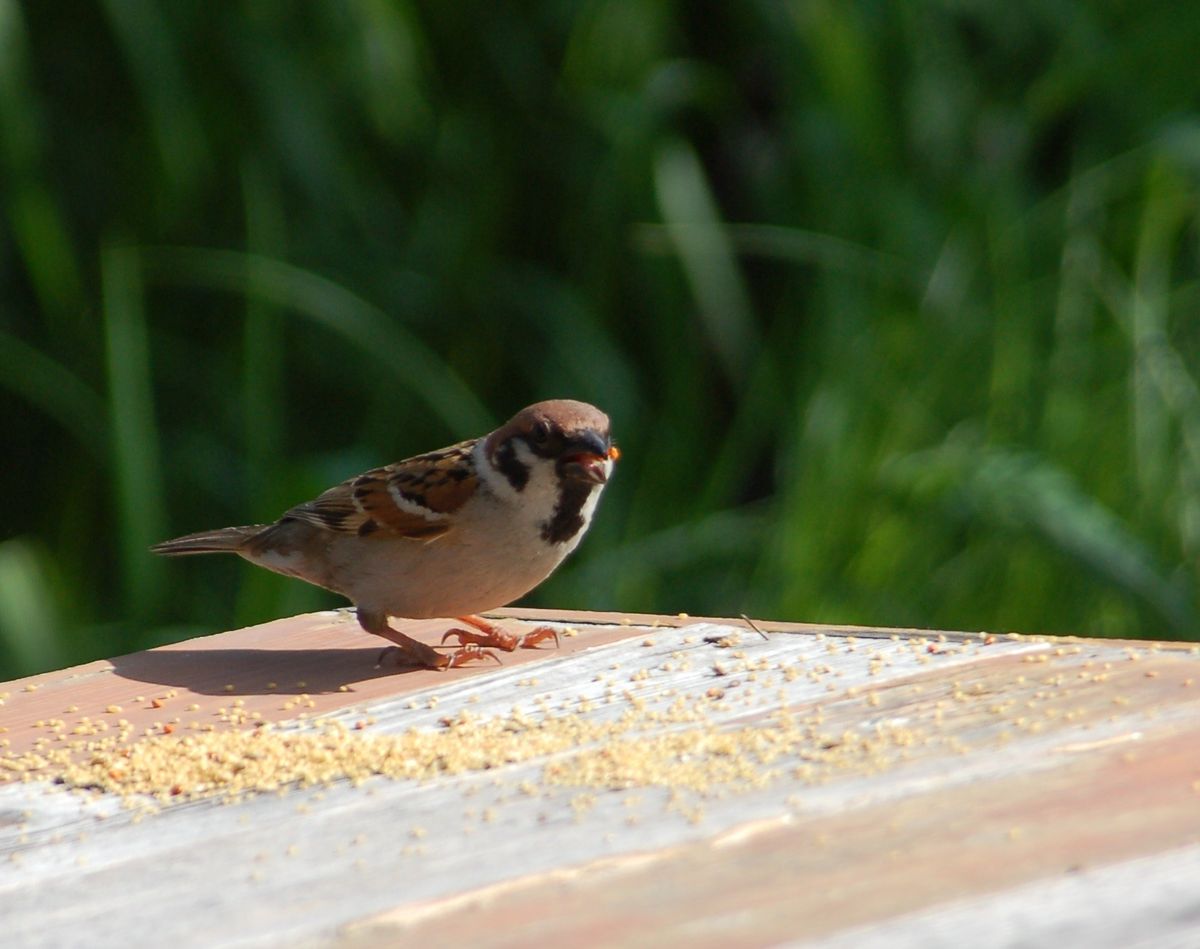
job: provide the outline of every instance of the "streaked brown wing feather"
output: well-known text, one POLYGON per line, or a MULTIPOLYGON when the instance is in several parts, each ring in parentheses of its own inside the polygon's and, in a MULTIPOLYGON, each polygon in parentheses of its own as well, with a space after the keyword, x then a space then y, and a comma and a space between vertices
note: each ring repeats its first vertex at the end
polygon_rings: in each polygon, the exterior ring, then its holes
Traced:
POLYGON ((384 469, 393 488, 406 499, 438 514, 451 514, 463 506, 476 490, 479 481, 468 459, 477 440, 470 440, 447 448, 393 464, 384 469))
POLYGON ((429 540, 446 533, 451 527, 449 516, 465 504, 477 488, 477 478, 467 461, 474 444, 473 440, 369 471, 332 488, 313 500, 289 510, 283 517, 304 521, 324 530, 361 535, 429 540))

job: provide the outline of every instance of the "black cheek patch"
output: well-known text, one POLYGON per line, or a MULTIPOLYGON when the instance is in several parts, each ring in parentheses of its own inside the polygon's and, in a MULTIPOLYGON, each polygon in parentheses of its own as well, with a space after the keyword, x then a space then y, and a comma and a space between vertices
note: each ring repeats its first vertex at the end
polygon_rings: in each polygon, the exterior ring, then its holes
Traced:
POLYGON ((525 488, 529 479, 529 468, 517 458, 514 446, 511 441, 502 446, 495 455, 495 466, 506 478, 515 490, 519 492, 525 488))
POLYGON ((594 486, 584 482, 567 481, 562 484, 554 513, 551 518, 542 524, 541 537, 549 543, 560 544, 568 541, 575 537, 584 526, 584 520, 580 513, 594 486))

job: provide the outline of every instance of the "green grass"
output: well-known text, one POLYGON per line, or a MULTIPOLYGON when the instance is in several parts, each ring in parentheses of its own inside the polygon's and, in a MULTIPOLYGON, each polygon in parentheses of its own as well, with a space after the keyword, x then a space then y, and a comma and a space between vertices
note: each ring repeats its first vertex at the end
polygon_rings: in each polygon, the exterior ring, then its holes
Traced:
POLYGON ((193 529, 266 520, 358 470, 481 432, 530 400, 562 394, 594 401, 612 414, 624 457, 588 542, 529 602, 567 607, 772 616, 800 620, 1198 640, 1200 532, 1200 75, 1193 66, 1200 27, 1171 6, 806 3, 674 6, 643 0, 507 6, 403 5, 381 0, 299 8, 110 2, 78 10, 0 1, 0 398, 9 461, 0 471, 9 513, 0 547, 0 679, 337 602, 319 591, 222 559, 167 563, 147 554, 149 542, 193 529))

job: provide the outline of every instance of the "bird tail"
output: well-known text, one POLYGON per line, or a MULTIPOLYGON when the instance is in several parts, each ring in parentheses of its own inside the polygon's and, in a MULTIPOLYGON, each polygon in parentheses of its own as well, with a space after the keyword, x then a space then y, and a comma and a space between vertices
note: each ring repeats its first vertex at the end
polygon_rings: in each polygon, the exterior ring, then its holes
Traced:
POLYGON ((240 553, 246 543, 264 529, 267 525, 252 525, 248 526, 231 527, 199 532, 164 541, 154 545, 149 549, 154 553, 171 556, 222 552, 231 553, 240 553))

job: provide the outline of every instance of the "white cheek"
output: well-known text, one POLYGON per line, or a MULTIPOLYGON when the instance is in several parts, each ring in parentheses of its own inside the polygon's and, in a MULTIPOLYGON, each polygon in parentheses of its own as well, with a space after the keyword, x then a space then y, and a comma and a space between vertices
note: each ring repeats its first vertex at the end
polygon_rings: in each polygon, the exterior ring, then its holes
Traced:
POLYGON ((498 471, 487 461, 482 438, 474 450, 475 463, 482 480, 494 495, 508 502, 517 503, 521 510, 529 513, 530 518, 535 521, 549 517, 557 503, 559 484, 554 462, 540 457, 533 453, 523 441, 517 439, 513 444, 514 458, 528 470, 527 481, 518 492, 502 472, 498 471))
POLYGON ((538 511, 552 511, 557 504, 560 486, 560 480, 557 475, 554 462, 536 456, 522 445, 518 443, 516 454, 519 460, 529 468, 529 479, 522 492, 526 504, 538 511))
MULTIPOLYGON (((487 439, 480 438, 472 451, 472 460, 482 483, 493 495, 506 501, 514 501, 521 497, 521 493, 516 490, 505 475, 494 467, 488 458, 486 450, 487 439)), ((518 451, 521 446, 515 446, 518 451)))
POLYGON ((528 467, 532 467, 539 459, 529 448, 523 440, 517 439, 512 442, 516 458, 523 464, 528 467))

